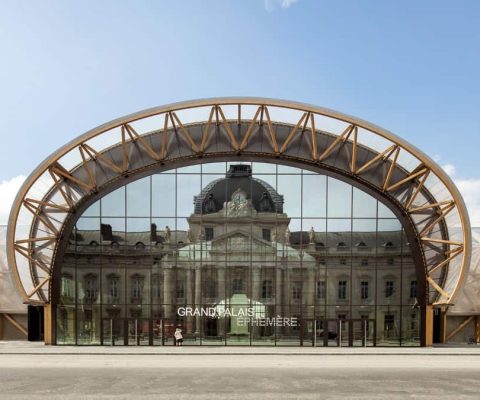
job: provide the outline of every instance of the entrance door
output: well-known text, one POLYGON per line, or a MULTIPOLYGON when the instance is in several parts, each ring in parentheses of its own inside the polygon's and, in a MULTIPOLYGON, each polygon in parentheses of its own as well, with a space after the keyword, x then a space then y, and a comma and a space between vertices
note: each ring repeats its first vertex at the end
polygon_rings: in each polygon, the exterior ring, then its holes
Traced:
POLYGON ((301 346, 315 346, 315 342, 316 342, 315 338, 316 332, 315 321, 312 319, 304 319, 301 323, 301 346))
POLYGON ((102 341, 103 345, 109 345, 113 346, 118 345, 124 345, 124 320, 116 318, 104 318, 102 322, 103 328, 102 341))
POLYGON ((375 319, 364 319, 360 319, 350 320, 351 328, 351 346, 360 347, 376 346, 376 338, 375 319))
POLYGON ((128 345, 151 345, 151 330, 152 332, 151 324, 151 320, 147 319, 127 319, 128 345))
POLYGON ((376 328, 374 319, 328 319, 324 320, 316 320, 316 346, 330 346, 345 347, 376 346, 376 328))

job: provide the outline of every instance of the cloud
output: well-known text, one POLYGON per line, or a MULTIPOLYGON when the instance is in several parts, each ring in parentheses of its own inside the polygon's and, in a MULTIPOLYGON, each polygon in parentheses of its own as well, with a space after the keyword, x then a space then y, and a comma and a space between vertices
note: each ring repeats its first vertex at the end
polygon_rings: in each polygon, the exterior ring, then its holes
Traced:
POLYGON ((455 176, 456 170, 455 166, 451 164, 446 164, 442 166, 442 167, 447 174, 452 178, 455 176))
POLYGON ((9 180, 5 180, 0 183, 0 225, 6 225, 8 221, 9 213, 15 197, 20 187, 23 183, 27 177, 20 175, 9 180))
POLYGON ((456 179, 454 181, 461 193, 466 204, 467 209, 469 214, 470 220, 472 227, 480 227, 480 179, 456 179))
POLYGON ((274 11, 277 7, 282 7, 280 8, 286 9, 290 8, 293 4, 297 3, 300 0, 264 0, 264 6, 266 11, 270 12, 274 11))

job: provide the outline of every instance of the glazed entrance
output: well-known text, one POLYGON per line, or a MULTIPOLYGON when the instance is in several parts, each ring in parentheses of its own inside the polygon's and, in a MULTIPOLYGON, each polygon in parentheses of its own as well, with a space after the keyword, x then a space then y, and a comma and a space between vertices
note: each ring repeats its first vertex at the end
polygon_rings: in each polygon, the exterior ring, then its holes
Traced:
POLYGON ((227 345, 272 346, 287 345, 296 346, 329 347, 361 347, 376 346, 376 337, 375 320, 364 319, 348 320, 341 319, 319 320, 304 320, 298 321, 298 328, 286 336, 285 331, 276 327, 262 327, 258 329, 250 327, 241 333, 232 333, 231 319, 224 321, 201 317, 204 331, 191 334, 192 327, 174 320, 152 319, 103 319, 102 327, 101 345, 120 346, 175 346, 174 332, 176 328, 182 329, 183 339, 183 345, 193 345, 222 346, 227 345), (218 325, 224 325, 228 329, 223 329, 218 325))
POLYGON ((256 163, 237 164, 214 163, 196 165, 149 176, 120 188, 93 204, 77 221, 63 259, 60 289, 56 299, 56 343, 86 345, 171 345, 175 328, 183 329, 184 345, 343 346, 384 346, 419 345, 420 314, 417 308, 417 277, 409 243, 399 221, 389 209, 375 198, 341 181, 313 172, 280 165, 256 163))

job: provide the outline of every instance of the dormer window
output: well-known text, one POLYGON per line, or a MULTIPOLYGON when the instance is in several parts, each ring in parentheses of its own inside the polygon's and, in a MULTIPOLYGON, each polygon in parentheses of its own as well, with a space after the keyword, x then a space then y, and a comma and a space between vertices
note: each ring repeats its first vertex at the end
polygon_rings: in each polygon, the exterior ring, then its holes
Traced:
POLYGON ((135 250, 144 250, 145 248, 145 244, 142 242, 137 242, 135 245, 135 250))
POLYGON ((385 243, 384 244, 383 246, 387 248, 392 247, 393 247, 393 243, 390 241, 389 241, 385 243))

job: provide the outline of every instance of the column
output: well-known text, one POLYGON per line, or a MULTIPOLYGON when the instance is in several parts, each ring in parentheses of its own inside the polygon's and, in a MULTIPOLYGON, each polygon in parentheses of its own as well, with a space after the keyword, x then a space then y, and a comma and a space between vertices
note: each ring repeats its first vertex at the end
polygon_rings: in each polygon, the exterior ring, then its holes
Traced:
POLYGON ((309 306, 313 306, 314 305, 315 293, 315 271, 314 267, 307 267, 305 271, 306 272, 305 293, 305 305, 309 306))
MULTIPOLYGON (((189 267, 186 271, 186 305, 190 307, 193 306, 194 302, 193 283, 194 285, 193 279, 193 275, 194 271, 189 267)), ((193 318, 192 316, 188 316, 186 322, 187 320, 187 331, 188 333, 193 332, 193 318)))
MULTIPOLYGON (((225 283, 225 266, 221 265, 217 267, 217 289, 218 287, 217 303, 222 301, 226 302, 225 283)), ((225 334, 225 318, 219 318, 217 324, 218 330, 218 334, 223 338, 225 334)))
POLYGON ((261 296, 260 273, 261 269, 258 265, 253 265, 252 268, 252 287, 251 300, 258 301, 260 300, 261 296))
MULTIPOLYGON (((201 269, 200 265, 196 265, 198 266, 195 266, 195 306, 200 309, 201 305, 201 269)), ((195 317, 196 322, 195 327, 195 334, 198 335, 200 334, 201 319, 200 315, 195 317)))
MULTIPOLYGON (((275 272, 276 276, 275 281, 275 305, 276 303, 275 312, 275 316, 283 316, 284 312, 283 311, 283 292, 284 288, 283 277, 282 267, 277 263, 275 272)), ((277 339, 283 328, 279 327, 275 327, 277 339)))
POLYGON ((172 319, 172 305, 173 301, 172 292, 172 284, 173 272, 172 267, 164 267, 164 317, 168 319, 172 319))

